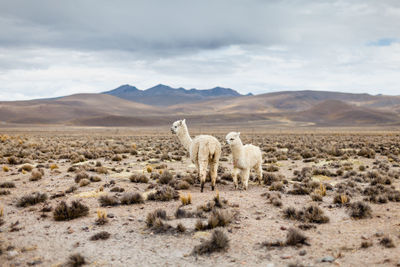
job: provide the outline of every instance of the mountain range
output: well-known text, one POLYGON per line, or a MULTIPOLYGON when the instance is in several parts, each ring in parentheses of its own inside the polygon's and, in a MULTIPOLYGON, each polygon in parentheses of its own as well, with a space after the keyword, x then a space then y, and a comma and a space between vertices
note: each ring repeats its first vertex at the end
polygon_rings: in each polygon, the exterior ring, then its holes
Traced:
POLYGON ((146 90, 142 90, 130 85, 123 85, 113 90, 104 92, 102 94, 112 95, 124 99, 155 106, 168 106, 181 103, 201 102, 201 101, 219 98, 226 98, 242 96, 241 94, 234 90, 229 88, 216 87, 211 89, 205 89, 201 90, 195 89, 173 88, 169 86, 161 84, 159 84, 146 90))
POLYGON ((96 126, 157 126, 168 125, 176 119, 187 118, 191 125, 204 125, 223 126, 227 125, 260 126, 289 126, 293 127, 306 126, 400 126, 400 96, 373 95, 318 91, 286 91, 254 95, 243 95, 232 89, 217 87, 205 90, 179 88, 175 89, 165 85, 158 85, 146 90, 140 90, 133 86, 123 85, 113 90, 98 94, 78 94, 51 99, 45 99, 22 101, 7 101, 0 102, 0 125, 22 125, 26 124, 96 126))

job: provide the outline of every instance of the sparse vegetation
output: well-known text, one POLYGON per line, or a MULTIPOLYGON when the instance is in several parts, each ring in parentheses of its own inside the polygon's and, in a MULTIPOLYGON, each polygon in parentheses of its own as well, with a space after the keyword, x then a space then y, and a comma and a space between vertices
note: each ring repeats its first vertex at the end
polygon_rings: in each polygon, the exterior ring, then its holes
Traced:
POLYGON ((22 197, 18 200, 17 205, 19 207, 25 207, 35 205, 42 202, 46 201, 48 197, 46 193, 35 192, 30 194, 29 194, 22 197))
MULTIPOLYGON (((243 143, 253 143, 261 148, 263 155, 263 184, 258 186, 254 170, 250 174, 249 191, 233 191, 232 163, 230 148, 223 144, 218 176, 217 187, 222 191, 214 193, 208 188, 200 195, 199 173, 190 164, 189 155, 175 137, 158 133, 154 135, 133 134, 121 128, 96 132, 94 128, 82 134, 74 130, 49 135, 46 131, 35 131, 21 135, 14 133, 6 137, 0 135, 0 163, 3 169, 0 184, 0 201, 4 211, 0 208, 0 231, 13 238, 0 239, 0 249, 6 265, 15 261, 19 265, 58 264, 49 258, 39 264, 45 247, 52 253, 54 249, 43 245, 40 239, 55 243, 68 239, 68 251, 79 252, 94 265, 102 259, 79 250, 90 244, 100 253, 104 253, 105 262, 126 265, 127 252, 121 249, 121 260, 111 261, 106 251, 109 244, 134 240, 144 254, 149 253, 144 242, 151 242, 151 249, 156 252, 164 245, 163 251, 173 251, 188 241, 206 244, 203 248, 193 249, 193 255, 206 255, 222 247, 211 241, 214 230, 224 231, 226 237, 250 250, 261 243, 253 239, 240 236, 247 233, 263 234, 259 227, 263 226, 266 232, 264 246, 278 251, 263 256, 275 255, 269 261, 277 260, 277 264, 314 265, 323 260, 329 262, 334 261, 343 265, 356 264, 365 253, 374 255, 373 262, 368 258, 363 258, 367 264, 397 264, 393 257, 399 244, 398 234, 379 225, 383 221, 388 225, 396 225, 396 206, 400 201, 400 161, 399 134, 395 132, 320 133, 318 129, 311 134, 303 127, 304 133, 276 134, 250 133, 243 130, 243 143), (362 226, 362 232, 354 236, 353 243, 347 245, 344 233, 349 229, 337 229, 337 225, 344 227, 362 226), (35 248, 23 247, 31 237, 35 248), (344 256, 351 250, 360 250, 351 257, 344 256), (129 239, 138 233, 143 239, 129 239), (329 222, 328 215, 334 223, 318 225, 329 222), (119 156, 121 160, 113 161, 114 156, 119 156), (72 205, 74 199, 81 204, 72 205), (30 249, 36 251, 26 255, 30 249), (68 222, 76 218, 76 223, 68 222)), ((234 254, 233 250, 227 252, 227 257, 218 257, 218 264, 236 264, 257 265, 260 261, 244 254, 234 254), (225 261, 233 256, 232 263, 225 261)), ((189 257, 175 263, 180 264, 210 263, 214 259, 189 257)), ((225 134, 217 130, 215 135, 221 142, 225 134)), ((70 266, 79 266, 81 261, 78 256, 73 262, 70 266)), ((143 260, 144 266, 150 262, 143 260)), ((200 128, 195 131, 206 132, 200 128)))
POLYGON ((193 255, 212 254, 210 253, 225 251, 229 248, 229 240, 227 236, 222 230, 218 229, 215 229, 212 234, 211 239, 203 242, 199 245, 195 246, 192 252, 193 255))
POLYGON ((111 206, 116 206, 120 204, 120 202, 117 197, 106 195, 102 195, 104 196, 100 196, 99 201, 99 202, 102 207, 111 206))
POLYGON ((308 223, 319 223, 317 224, 325 223, 329 222, 329 217, 325 216, 323 210, 318 207, 318 206, 315 205, 311 205, 301 210, 297 210, 294 208, 290 207, 285 209, 284 212, 284 217, 287 219, 296 220, 308 223))
POLYGON ((67 205, 65 201, 63 201, 56 207, 54 211, 53 216, 56 221, 66 221, 85 216, 89 213, 89 209, 87 206, 83 204, 79 201, 75 200, 74 202, 73 200, 70 206, 67 205))
POLYGON ((122 205, 139 204, 144 203, 144 199, 142 195, 141 194, 136 192, 137 193, 128 192, 126 193, 124 193, 120 200, 122 205))
POLYGON ((85 259, 81 254, 77 253, 76 253, 69 256, 68 260, 65 265, 69 267, 79 267, 88 263, 86 261, 85 259))
POLYGON ((41 179, 42 179, 43 175, 42 172, 41 172, 38 170, 34 170, 33 172, 32 170, 31 176, 29 180, 32 181, 37 181, 41 179))
POLYGON ((100 231, 102 232, 97 233, 90 237, 91 242, 92 241, 101 240, 105 240, 110 239, 108 238, 112 235, 110 233, 105 231, 100 231))
POLYGON ((162 185, 164 186, 157 187, 155 191, 149 194, 147 199, 149 200, 160 201, 164 201, 177 200, 179 197, 179 193, 173 188, 167 185, 162 185))
POLYGON ((188 205, 192 203, 192 198, 190 193, 188 193, 187 196, 181 195, 180 198, 181 202, 183 206, 188 205))
POLYGON ((372 212, 371 208, 367 203, 360 201, 353 203, 350 206, 349 212, 351 217, 355 219, 361 219, 368 218, 372 216, 372 212))
POLYGON ((14 188, 16 187, 14 182, 4 182, 0 183, 0 188, 14 188))
POLYGON ((138 183, 148 183, 149 180, 146 175, 142 174, 132 174, 129 179, 130 179, 131 182, 138 183))

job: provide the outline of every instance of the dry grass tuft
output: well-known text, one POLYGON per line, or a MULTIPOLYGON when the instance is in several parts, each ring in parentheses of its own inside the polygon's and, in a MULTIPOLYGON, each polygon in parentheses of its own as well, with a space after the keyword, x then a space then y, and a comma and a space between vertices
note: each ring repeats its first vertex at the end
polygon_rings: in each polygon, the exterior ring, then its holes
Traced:
POLYGON ((313 205, 309 205, 311 206, 306 207, 301 210, 296 210, 295 208, 291 207, 287 208, 283 211, 284 213, 284 217, 287 219, 296 220, 308 223, 316 223, 320 224, 329 222, 329 217, 325 216, 323 210, 318 207, 319 206, 313 205))
POLYGON ((180 198, 181 202, 183 206, 188 205, 192 203, 192 198, 190 193, 188 193, 187 196, 181 195, 180 198))
POLYGON ((0 188, 14 188, 16 187, 14 182, 4 182, 0 183, 0 188))
POLYGON ((348 204, 350 201, 350 197, 348 195, 344 194, 336 194, 333 199, 333 203, 336 204, 345 205, 343 204, 348 204))
POLYGON ((385 237, 383 237, 380 241, 379 243, 386 248, 394 248, 396 247, 392 239, 393 238, 391 238, 387 236, 385 237))
POLYGON ((291 246, 304 245, 302 244, 309 245, 306 240, 308 239, 306 236, 296 229, 292 228, 291 227, 288 231, 285 244, 289 246, 291 246))
POLYGON ((33 166, 29 164, 25 164, 20 168, 23 170, 28 172, 32 171, 33 167, 33 166))
POLYGON ((207 228, 210 229, 212 229, 218 227, 224 227, 230 224, 233 218, 233 214, 231 212, 223 210, 213 210, 208 220, 207 228))
POLYGON ((88 215, 89 209, 86 205, 85 205, 76 200, 77 201, 72 201, 71 206, 68 206, 65 201, 63 201, 56 207, 54 211, 53 216, 56 221, 65 221, 70 220, 84 216, 88 215))
POLYGON ((163 184, 168 184, 173 179, 173 175, 167 170, 163 172, 160 177, 158 181, 158 183, 163 184))
POLYGON ((308 241, 307 243, 308 238, 298 230, 294 228, 289 228, 285 241, 278 240, 273 242, 266 241, 261 244, 262 247, 268 247, 266 248, 274 247, 293 246, 297 246, 299 247, 303 245, 309 245, 308 241))
POLYGON ((42 202, 46 201, 48 198, 46 193, 35 192, 28 195, 26 195, 20 198, 17 203, 17 207, 25 207, 35 205, 42 202))
POLYGON ((69 256, 68 260, 65 265, 68 267, 79 267, 83 265, 87 264, 87 263, 85 259, 81 254, 77 253, 76 253, 69 256))
POLYGON ((368 218, 372 216, 372 212, 371 208, 367 203, 360 201, 359 201, 350 205, 350 207, 349 212, 351 217, 355 219, 359 219, 368 218))
POLYGON ((186 232, 186 227, 181 223, 179 223, 176 228, 178 232, 182 233, 186 232))
POLYGON ((121 202, 121 204, 125 205, 136 204, 140 204, 144 203, 144 199, 142 195, 140 193, 134 192, 136 193, 130 192, 124 193, 120 200, 121 202))
POLYGON ((57 164, 54 163, 50 165, 50 169, 53 170, 58 169, 59 168, 57 164))
POLYGON ((43 175, 42 172, 41 172, 38 170, 34 170, 33 172, 32 170, 31 177, 28 179, 31 181, 37 181, 41 179, 42 179, 43 175))
POLYGON ((90 178, 90 182, 100 182, 102 180, 101 177, 97 176, 91 176, 90 178))
POLYGON ((374 245, 373 244, 373 243, 369 241, 364 241, 362 242, 360 247, 363 248, 368 248, 374 245))
POLYGON ((92 241, 101 240, 105 240, 110 239, 108 238, 112 235, 110 233, 105 231, 100 231, 102 232, 97 233, 90 237, 91 242, 92 241))
POLYGON ((8 190, 0 190, 0 196, 3 195, 8 195, 12 193, 8 190))
POLYGON ((179 199, 179 193, 173 188, 167 185, 163 185, 163 186, 157 188, 155 192, 150 193, 147 198, 148 200, 159 201, 166 201, 175 200, 179 199))
POLYGON ((98 209, 100 210, 97 210, 97 218, 95 222, 96 225, 103 225, 109 222, 108 221, 108 220, 106 211, 102 210, 98 209))
POLYGON ((174 229, 172 226, 162 221, 167 219, 167 215, 165 210, 158 209, 153 212, 149 213, 146 218, 146 224, 148 228, 157 233, 165 233, 170 231, 174 229))
POLYGON ((104 196, 100 196, 100 198, 98 200, 100 204, 102 207, 111 206, 116 206, 120 204, 120 203, 117 197, 106 195, 102 195, 104 196))
POLYGON ((212 234, 211 239, 203 242, 199 245, 195 246, 192 252, 192 255, 196 255, 209 254, 216 252, 225 251, 229 248, 229 240, 227 236, 222 230, 218 229, 215 229, 212 234))
POLYGON ((149 180, 147 176, 143 174, 132 174, 129 179, 130 179, 131 182, 138 183, 148 183, 149 180))
POLYGON ((82 187, 86 186, 90 184, 90 180, 88 179, 81 179, 79 183, 79 186, 82 187))
POLYGON ((77 173, 75 177, 75 182, 78 183, 83 179, 88 179, 89 177, 89 175, 85 172, 79 172, 81 173, 77 173))

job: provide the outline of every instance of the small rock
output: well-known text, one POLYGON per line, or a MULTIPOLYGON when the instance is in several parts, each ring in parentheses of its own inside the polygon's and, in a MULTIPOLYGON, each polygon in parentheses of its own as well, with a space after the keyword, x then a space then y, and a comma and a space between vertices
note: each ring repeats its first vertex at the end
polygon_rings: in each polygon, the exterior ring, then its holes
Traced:
POLYGON ((18 255, 19 253, 15 250, 10 250, 12 251, 8 251, 7 256, 8 259, 12 259, 18 255))
POLYGON ((281 259, 289 259, 293 257, 289 255, 288 255, 283 255, 282 254, 281 259))
POLYGON ((110 218, 114 218, 114 214, 110 213, 106 215, 108 216, 106 217, 110 218))
POLYGON ((331 256, 327 256, 323 258, 322 257, 321 262, 331 262, 335 261, 335 258, 331 256))
POLYGON ((129 222, 130 221, 134 221, 134 218, 132 217, 128 217, 129 222))
POLYGON ((42 263, 42 261, 40 260, 34 260, 26 263, 28 264, 26 265, 32 266, 37 265, 42 263))
POLYGON ((307 252, 305 250, 301 250, 299 253, 300 256, 303 256, 307 254, 307 252))
POLYGON ((381 232, 376 232, 375 235, 377 237, 381 237, 385 234, 384 233, 380 231, 381 232))

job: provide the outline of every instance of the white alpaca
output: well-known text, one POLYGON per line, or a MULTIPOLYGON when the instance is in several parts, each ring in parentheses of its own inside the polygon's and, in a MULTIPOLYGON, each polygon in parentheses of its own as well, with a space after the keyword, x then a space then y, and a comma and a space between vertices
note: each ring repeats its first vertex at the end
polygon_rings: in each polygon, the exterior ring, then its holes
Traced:
POLYGON ((190 136, 184 119, 174 122, 171 128, 172 133, 176 134, 180 141, 187 151, 189 151, 191 161, 195 164, 198 171, 201 184, 201 192, 203 192, 204 184, 206 180, 208 163, 210 165, 210 173, 212 184, 212 190, 214 190, 216 182, 219 160, 221 153, 221 145, 219 141, 214 137, 209 135, 201 135, 197 136, 192 140, 190 136))
POLYGON ((262 160, 262 156, 260 148, 251 144, 243 145, 240 136, 240 132, 229 132, 226 137, 226 141, 230 146, 232 152, 233 160, 233 179, 236 190, 238 187, 238 183, 237 176, 239 172, 244 189, 247 190, 248 186, 248 182, 251 168, 254 168, 257 174, 260 184, 262 180, 262 166, 261 168, 262 160))

